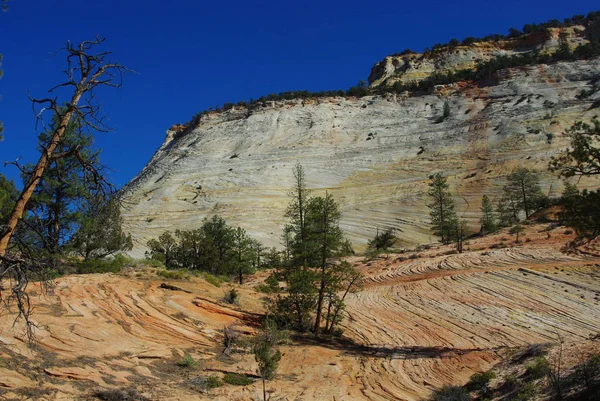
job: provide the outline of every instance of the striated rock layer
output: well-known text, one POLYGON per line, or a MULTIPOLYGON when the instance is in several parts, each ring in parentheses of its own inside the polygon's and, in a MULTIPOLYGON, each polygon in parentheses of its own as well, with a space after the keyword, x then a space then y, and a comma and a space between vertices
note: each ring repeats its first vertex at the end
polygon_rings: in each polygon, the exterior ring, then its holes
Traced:
POLYGON ((269 102, 255 110, 237 109, 201 116, 185 127, 179 126, 167 132, 167 138, 141 173, 123 189, 125 229, 131 233, 135 243, 134 254, 141 256, 149 239, 157 237, 166 230, 197 228, 204 217, 219 213, 232 224, 241 226, 267 245, 277 245, 293 181, 292 168, 296 162, 301 162, 307 173, 308 185, 317 195, 329 190, 340 204, 343 214, 342 225, 349 238, 359 247, 373 236, 377 227, 396 227, 405 244, 435 241, 428 229, 427 190, 428 177, 437 171, 447 175, 456 197, 459 214, 469 220, 473 228, 477 228, 481 197, 484 193, 493 198, 500 193, 506 175, 517 166, 524 165, 542 172, 544 192, 557 196, 562 189, 555 176, 547 172, 548 160, 568 143, 561 133, 576 120, 590 120, 600 112, 597 106, 600 95, 596 86, 600 76, 600 59, 532 66, 500 71, 497 84, 482 87, 461 84, 439 89, 436 95, 404 97, 396 95, 269 102), (442 120, 443 106, 446 101, 450 104, 451 116, 442 120), (583 89, 594 92, 583 100, 578 97, 583 89))
POLYGON ((509 57, 529 53, 550 54, 558 50, 559 44, 559 39, 562 35, 572 49, 581 44, 587 43, 589 37, 596 35, 594 23, 587 27, 581 26, 574 26, 563 28, 554 28, 516 37, 493 41, 477 41, 469 45, 444 46, 436 50, 423 53, 415 53, 408 51, 387 56, 381 61, 374 65, 368 79, 369 83, 372 87, 383 86, 390 86, 396 83, 404 84, 423 80, 435 73, 443 73, 456 72, 463 69, 472 69, 476 67, 478 62, 490 60, 505 56, 509 57))
MULTIPOLYGON (((395 400, 416 401, 428 399, 432 391, 445 385, 464 385, 473 373, 485 371, 529 345, 557 342, 560 336, 565 342, 565 366, 569 357, 579 363, 582 354, 570 347, 588 344, 600 351, 600 257, 561 253, 557 249, 574 236, 547 225, 527 225, 524 244, 502 249, 490 249, 491 245, 508 242, 507 230, 471 241, 463 254, 448 254, 451 246, 434 246, 409 259, 399 255, 382 255, 376 259, 350 258, 365 276, 363 291, 348 294, 342 325, 343 337, 335 339, 297 335, 278 347, 283 354, 276 377, 266 384, 272 400, 395 400)), ((13 308, 4 310, 0 317, 0 400, 91 400, 93 392, 134 388, 149 400, 209 400, 246 401, 263 399, 260 379, 247 386, 226 385, 208 391, 203 384, 208 376, 236 373, 256 378, 256 361, 248 346, 264 313, 264 294, 254 290, 270 273, 262 270, 241 286, 234 285, 239 294, 240 305, 232 305, 222 299, 227 287, 216 287, 197 277, 165 282, 155 269, 143 268, 121 273, 66 276, 56 280, 51 292, 41 293, 39 283, 32 283, 29 292, 34 309, 33 316, 37 345, 29 349, 23 339, 24 329, 13 308), (223 327, 232 325, 244 336, 230 354, 223 353, 223 327), (194 366, 176 366, 187 353, 197 362, 194 366)), ((101 399, 134 399, 114 396, 101 399)))

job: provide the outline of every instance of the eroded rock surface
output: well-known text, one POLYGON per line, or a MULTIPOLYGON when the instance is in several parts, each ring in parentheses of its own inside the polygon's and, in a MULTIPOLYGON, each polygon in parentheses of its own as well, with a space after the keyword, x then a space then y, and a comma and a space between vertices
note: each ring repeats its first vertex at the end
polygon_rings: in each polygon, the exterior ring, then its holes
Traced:
MULTIPOLYGON (((561 336, 567 346, 589 342, 600 350, 600 258, 586 255, 566 255, 556 250, 569 239, 563 229, 531 224, 523 238, 529 241, 516 246, 506 232, 470 242, 464 254, 448 254, 451 248, 444 246, 402 255, 384 255, 372 260, 356 257, 351 259, 365 275, 364 290, 348 296, 342 339, 296 336, 280 347, 283 356, 275 379, 266 384, 274 400, 319 400, 323 399, 382 400, 423 400, 435 389, 447 384, 463 385, 473 373, 487 370, 528 344, 553 343, 561 336), (489 249, 500 242, 508 248, 489 249)), ((227 287, 217 288, 198 278, 168 282, 189 292, 160 288, 165 281, 149 268, 126 273, 62 277, 56 281, 53 293, 40 294, 36 285, 31 285, 38 344, 31 350, 24 342, 22 325, 13 326, 15 315, 5 311, 0 317, 0 399, 87 400, 96 391, 134 390, 150 400, 254 400, 263 397, 260 380, 244 387, 228 385, 208 391, 201 383, 210 375, 222 376, 226 371, 256 377, 256 361, 247 347, 227 355, 223 353, 223 327, 232 324, 247 340, 258 330, 260 317, 265 311, 261 301, 265 296, 253 289, 269 272, 251 276, 243 286, 235 286, 240 295, 240 305, 229 305, 222 299, 227 287), (197 363, 187 368, 176 365, 187 352, 197 363)), ((575 353, 567 357, 575 360, 580 355, 575 353)))
POLYGON ((134 255, 141 256, 149 239, 156 238, 166 230, 197 228, 204 217, 219 213, 231 224, 240 226, 267 245, 278 245, 290 188, 293 184, 292 167, 299 161, 305 168, 309 187, 319 194, 329 191, 342 206, 342 228, 359 249, 374 235, 377 227, 395 227, 406 244, 435 242, 428 229, 427 190, 428 176, 439 171, 448 177, 453 190, 460 195, 456 198, 458 211, 477 229, 481 198, 484 193, 493 198, 500 193, 506 175, 517 166, 527 166, 542 171, 544 193, 557 196, 562 188, 556 177, 547 172, 549 158, 568 145, 562 134, 576 120, 589 120, 598 114, 600 60, 562 62, 500 71, 497 84, 481 87, 459 84, 440 90, 437 95, 406 97, 395 95, 354 98, 331 98, 267 103, 250 111, 244 108, 204 115, 183 128, 167 132, 166 140, 140 174, 123 189, 125 230, 131 232, 135 244, 134 255), (450 104, 450 117, 442 118, 445 101, 450 104), (593 93, 584 99, 577 98, 583 88, 593 93))

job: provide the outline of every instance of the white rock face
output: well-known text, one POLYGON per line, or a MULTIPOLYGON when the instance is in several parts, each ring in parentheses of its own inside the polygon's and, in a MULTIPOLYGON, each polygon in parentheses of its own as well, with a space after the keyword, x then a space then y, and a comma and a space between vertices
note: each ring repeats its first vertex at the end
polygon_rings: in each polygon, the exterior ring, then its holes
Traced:
POLYGON ((500 193, 506 173, 524 164, 542 172, 544 190, 552 195, 558 195, 562 187, 556 178, 546 171, 550 157, 568 144, 560 134, 576 120, 588 120, 600 113, 600 108, 590 108, 600 97, 598 92, 582 101, 576 97, 582 89, 591 89, 600 77, 600 60, 534 66, 502 71, 502 81, 495 86, 448 88, 438 95, 404 98, 399 96, 352 98, 333 98, 272 103, 251 112, 245 109, 207 115, 181 132, 168 131, 166 140, 143 170, 123 190, 125 228, 134 238, 134 255, 141 256, 149 239, 157 237, 166 230, 198 228, 203 218, 221 214, 230 224, 242 227, 266 245, 278 245, 289 191, 293 184, 292 167, 299 161, 306 170, 309 186, 318 195, 330 191, 342 207, 342 225, 348 236, 359 248, 372 238, 377 227, 396 227, 406 245, 436 241, 428 229, 427 191, 428 177, 438 171, 449 177, 460 215, 468 219, 473 229, 478 229, 479 210, 482 194, 488 194, 492 198, 500 193), (451 116, 439 123, 445 100, 450 104, 451 116))

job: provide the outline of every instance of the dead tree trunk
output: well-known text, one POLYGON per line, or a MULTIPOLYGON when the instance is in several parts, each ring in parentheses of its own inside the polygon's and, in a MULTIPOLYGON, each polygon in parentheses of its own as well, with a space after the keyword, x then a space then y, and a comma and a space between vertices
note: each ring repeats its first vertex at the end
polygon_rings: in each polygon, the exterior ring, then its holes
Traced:
MULTIPOLYGON (((57 88, 73 87, 74 91, 67 105, 63 107, 59 105, 56 98, 38 99, 32 99, 33 107, 40 106, 41 110, 36 113, 38 119, 43 120, 43 111, 49 111, 58 117, 59 123, 54 131, 48 146, 44 148, 19 197, 9 218, 5 229, 0 238, 0 257, 5 256, 7 249, 18 223, 21 219, 26 208, 49 163, 54 160, 73 155, 78 156, 76 148, 65 152, 57 153, 56 150, 64 136, 67 126, 73 117, 79 118, 82 123, 86 128, 99 131, 107 131, 99 115, 99 106, 92 104, 94 88, 101 86, 120 87, 121 83, 114 80, 124 72, 129 70, 117 63, 110 63, 106 59, 110 52, 103 52, 95 54, 89 53, 93 47, 103 42, 104 38, 96 38, 95 40, 83 42, 77 46, 67 43, 67 69, 65 70, 68 80, 50 89, 51 94, 57 88), (80 105, 82 99, 84 104, 80 105)), ((89 165, 84 167, 94 173, 93 168, 89 165)), ((94 179, 101 180, 101 176, 94 179)))
POLYGON ((110 52, 93 52, 94 47, 101 44, 105 39, 97 37, 93 40, 83 42, 76 46, 68 42, 65 49, 67 66, 64 71, 67 77, 66 81, 55 86, 48 91, 54 95, 56 90, 73 89, 65 105, 57 97, 41 99, 30 99, 38 122, 44 123, 45 113, 50 112, 57 123, 51 132, 49 143, 42 149, 41 154, 33 170, 27 172, 27 180, 4 229, 0 234, 0 279, 11 278, 11 284, 6 296, 1 292, 5 289, 0 288, 0 296, 6 304, 14 300, 18 307, 18 317, 23 317, 26 324, 28 341, 34 342, 33 323, 30 319, 31 307, 26 289, 30 279, 34 276, 41 279, 42 287, 46 284, 45 274, 48 265, 36 255, 25 249, 13 254, 7 254, 10 242, 31 198, 50 163, 65 157, 75 157, 84 169, 83 181, 91 180, 99 191, 105 192, 110 186, 98 170, 81 156, 78 145, 61 152, 57 150, 65 136, 65 132, 70 121, 76 118, 81 129, 90 133, 108 131, 100 114, 99 105, 95 103, 95 88, 101 86, 120 87, 122 73, 131 71, 119 64, 107 61, 110 52))
MULTIPOLYGON (((48 163, 51 161, 53 154, 61 139, 69 122, 73 115, 73 108, 69 106, 69 110, 64 114, 58 127, 55 131, 49 145, 42 153, 32 173, 24 187, 7 222, 5 231, 0 239, 0 256, 4 256, 9 243, 19 221, 21 219, 26 207, 34 192, 36 187, 40 181, 48 163)), ((72 98, 71 103, 76 107, 83 93, 78 90, 72 98)))

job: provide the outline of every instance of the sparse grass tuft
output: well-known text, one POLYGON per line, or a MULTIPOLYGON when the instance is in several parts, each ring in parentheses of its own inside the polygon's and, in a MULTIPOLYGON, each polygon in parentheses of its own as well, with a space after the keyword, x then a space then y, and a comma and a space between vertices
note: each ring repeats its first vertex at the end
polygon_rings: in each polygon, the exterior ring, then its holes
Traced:
POLYGON ((186 353, 182 360, 177 363, 178 366, 184 368, 189 368, 194 367, 197 363, 197 361, 193 359, 191 355, 187 353, 186 353))

